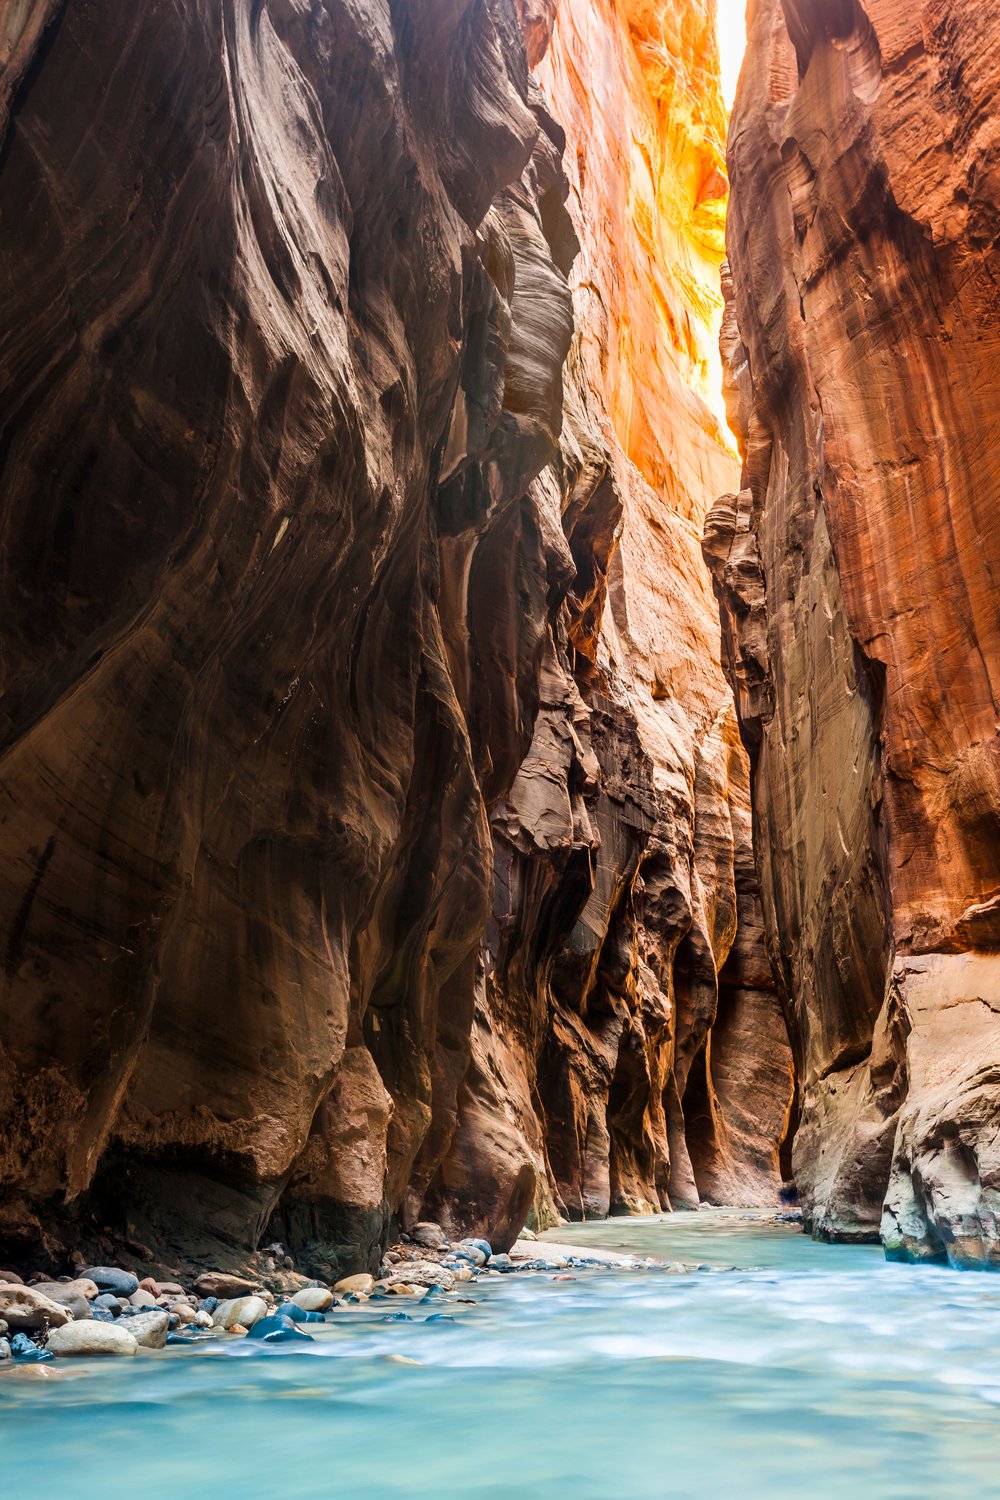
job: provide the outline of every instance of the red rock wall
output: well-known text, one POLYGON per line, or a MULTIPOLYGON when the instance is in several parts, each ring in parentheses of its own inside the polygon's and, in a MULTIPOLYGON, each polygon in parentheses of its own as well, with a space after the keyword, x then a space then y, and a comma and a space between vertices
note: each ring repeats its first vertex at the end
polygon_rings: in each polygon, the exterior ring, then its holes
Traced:
MULTIPOLYGON (((513 0, 0 7, 10 59, 1 98, 0 1234, 10 1253, 58 1258, 60 1243, 109 1235, 217 1260, 268 1233, 324 1269, 369 1260, 390 1219, 435 1213, 505 1243, 533 1206, 543 1216, 650 1205, 703 1190, 769 1195, 788 1086, 777 1013, 753 924, 756 892, 746 855, 746 772, 718 672, 694 537, 730 462, 701 398, 710 382, 704 276, 716 257, 721 184, 695 188, 685 142, 691 121, 660 116, 651 93, 657 183, 682 162, 682 205, 705 202, 690 244, 674 222, 613 291, 607 235, 587 241, 600 184, 569 162, 583 246, 574 281, 578 333, 563 420, 563 367, 575 323, 568 280, 576 246, 554 112, 573 38, 532 81, 513 0), (642 331, 605 368, 599 315, 642 331), (767 1077, 756 1136, 747 1091, 767 1077), (709 1049, 724 964, 718 1058, 709 1049)), ((610 98, 628 99, 641 49, 621 13, 603 11, 610 98)), ((635 164, 601 160, 628 239, 635 164)), ((523 5, 521 18, 534 61, 552 25, 551 7, 523 5)), ((689 92, 703 40, 668 63, 689 92)))
POLYGON ((795 1148, 795 1172, 812 1227, 830 1237, 882 1237, 890 1253, 979 1264, 1000 1258, 996 1208, 1000 1042, 1000 697, 998 380, 998 128, 995 116, 1000 6, 945 0, 759 0, 728 142, 732 195, 727 245, 735 290, 724 339, 745 462, 742 491, 721 501, 710 518, 705 544, 722 604, 726 658, 753 764, 757 846, 765 914, 793 1027, 803 1117, 795 1148))

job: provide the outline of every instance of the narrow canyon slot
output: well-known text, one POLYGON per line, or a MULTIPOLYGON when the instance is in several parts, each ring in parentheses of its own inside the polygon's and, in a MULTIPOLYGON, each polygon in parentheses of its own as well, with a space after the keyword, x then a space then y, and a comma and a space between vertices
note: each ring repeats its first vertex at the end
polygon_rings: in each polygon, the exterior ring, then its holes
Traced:
POLYGON ((795 1495, 799 1446, 820 1444, 825 1500, 867 1492, 844 1453, 881 1454, 898 1500, 972 1495, 1000 1456, 986 1408, 1000 1400, 999 1324, 982 1271, 1000 1270, 1000 112, 1000 0, 297 0, 0 0, 0 1416, 11 1412, 10 1493, 32 1476, 31 1433, 52 1445, 52 1493, 91 1495, 192 1493, 166 1438, 194 1380, 214 1417, 188 1434, 205 1495, 328 1495, 318 1429, 335 1430, 349 1495, 795 1495), (121 1401, 163 1401, 145 1471, 116 1481, 94 1467, 121 1401), (489 1368, 524 1441, 501 1486, 506 1444, 464 1386, 477 1363, 489 1368), (274 1420, 276 1449, 253 1463, 252 1405, 282 1395, 305 1404, 274 1420), (420 1466, 379 1451, 380 1380, 420 1466), (904 1399, 876 1347, 879 1307, 913 1374, 904 1399), (765 1456, 746 1433, 749 1368, 759 1368, 765 1456), (230 1422, 242 1455, 229 1475, 212 1454, 213 1422, 230 1422), (94 1395, 91 1426, 56 1383, 72 1365, 94 1395), (617 1425, 608 1454, 588 1450, 599 1391, 617 1425), (436 1401, 452 1402, 471 1444, 434 1436, 436 1401), (906 1433, 928 1443, 923 1481, 910 1476, 906 1433), (784 1390, 796 1370, 806 1393, 796 1414, 784 1390))

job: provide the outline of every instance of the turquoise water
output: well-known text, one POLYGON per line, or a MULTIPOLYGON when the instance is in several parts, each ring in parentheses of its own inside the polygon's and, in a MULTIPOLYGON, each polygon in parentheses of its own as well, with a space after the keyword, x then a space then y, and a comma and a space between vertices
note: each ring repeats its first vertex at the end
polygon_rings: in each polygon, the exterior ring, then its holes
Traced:
POLYGON ((575 1282, 524 1274, 478 1284, 472 1306, 436 1304, 457 1321, 384 1323, 385 1302, 341 1314, 304 1353, 231 1342, 211 1352, 176 1349, 105 1364, 58 1362, 59 1379, 29 1381, 0 1372, 0 1495, 52 1500, 311 1500, 317 1496, 379 1500, 662 1500, 785 1500, 953 1500, 1000 1496, 1000 1277, 886 1264, 877 1248, 817 1246, 787 1227, 746 1223, 737 1215, 713 1212, 573 1227, 555 1239, 740 1269, 673 1276, 653 1271, 577 1272, 575 1282))

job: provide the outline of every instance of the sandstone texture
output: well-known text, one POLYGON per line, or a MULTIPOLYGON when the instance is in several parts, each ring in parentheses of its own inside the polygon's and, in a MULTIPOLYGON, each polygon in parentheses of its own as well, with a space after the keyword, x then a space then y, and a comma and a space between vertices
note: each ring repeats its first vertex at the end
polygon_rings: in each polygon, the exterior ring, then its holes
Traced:
POLYGON ((0 757, 0 1254, 17 1265, 57 1264, 70 1246, 120 1264, 237 1268, 268 1235, 324 1277, 377 1266, 391 1221, 429 1220, 509 1246, 525 1219, 629 1211, 710 1196, 773 1197, 791 1079, 748 846, 748 770, 724 684, 697 540, 709 500, 733 483, 726 433, 711 407, 725 181, 709 0, 673 9, 607 0, 559 8, 542 0, 303 0, 146 6, 0 3, 5 68, 0 96, 0 471, 0 757))
POLYGON ((730 418, 745 462, 740 492, 723 496, 708 518, 704 543, 721 605, 725 661, 752 761, 756 845, 765 923, 795 1051, 800 1122, 794 1168, 808 1223, 824 1237, 883 1239, 889 1254, 969 1265, 1000 1264, 998 1124, 1000 1112, 1000 623, 996 600, 1000 565, 1000 308, 998 302, 1000 8, 951 0, 758 0, 730 133, 729 304, 721 342, 728 367, 730 418))

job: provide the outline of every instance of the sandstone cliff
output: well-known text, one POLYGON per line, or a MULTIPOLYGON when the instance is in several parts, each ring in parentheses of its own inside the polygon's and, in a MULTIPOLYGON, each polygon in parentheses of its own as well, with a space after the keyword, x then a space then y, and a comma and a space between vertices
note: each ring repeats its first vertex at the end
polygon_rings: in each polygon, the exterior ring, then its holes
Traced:
POLYGON ((723 610, 724 654, 752 759, 758 865, 779 983, 791 1014, 803 1122, 795 1142, 795 1173, 809 1221, 821 1236, 882 1238, 890 1254, 974 1264, 1000 1263, 1000 777, 999 450, 997 273, 1000 7, 952 0, 758 0, 729 139, 731 301, 722 339, 730 376, 730 407, 745 459, 741 492, 723 497, 707 522, 706 550, 723 610))
POLYGON ((569 9, 543 66, 553 8, 508 0, 281 0, 25 7, 0 0, 5 60, 0 156, 2 730, 0 797, 0 1239, 22 1258, 98 1237, 213 1259, 280 1236, 315 1270, 370 1261, 391 1219, 433 1215, 507 1243, 528 1213, 581 1215, 712 1196, 770 1196, 789 1087, 787 1051, 765 960, 748 842, 747 771, 720 674, 696 542, 707 501, 730 481, 722 430, 708 411, 723 192, 717 85, 705 15, 662 36, 640 5, 595 4, 583 35, 569 9), (604 95, 579 86, 596 44, 607 59, 604 95), (581 255, 567 208, 560 110, 575 136, 567 164, 581 255), (623 128, 646 145, 626 156, 623 128))

